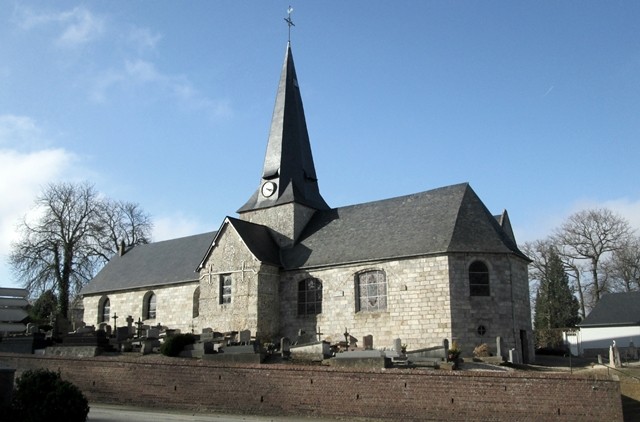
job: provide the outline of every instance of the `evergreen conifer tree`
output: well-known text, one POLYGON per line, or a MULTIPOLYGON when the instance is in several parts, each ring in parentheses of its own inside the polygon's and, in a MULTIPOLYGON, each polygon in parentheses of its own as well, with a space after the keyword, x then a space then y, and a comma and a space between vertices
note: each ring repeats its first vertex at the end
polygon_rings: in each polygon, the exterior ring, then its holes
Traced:
POLYGON ((548 257, 536 296, 534 324, 538 347, 547 347, 556 348, 562 345, 562 329, 574 327, 579 321, 579 303, 573 293, 561 259, 557 252, 552 248, 549 252, 548 257))

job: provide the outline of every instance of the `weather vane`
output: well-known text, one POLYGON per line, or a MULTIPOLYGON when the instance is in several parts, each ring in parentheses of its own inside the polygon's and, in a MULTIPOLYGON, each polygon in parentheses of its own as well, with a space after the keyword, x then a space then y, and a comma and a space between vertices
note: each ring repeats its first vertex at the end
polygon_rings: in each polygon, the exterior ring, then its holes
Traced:
POLYGON ((284 18, 288 25, 288 40, 290 43, 291 33, 291 27, 296 25, 292 22, 291 15, 292 11, 293 13, 293 8, 290 6, 289 6, 287 11, 288 15, 288 17, 284 18))

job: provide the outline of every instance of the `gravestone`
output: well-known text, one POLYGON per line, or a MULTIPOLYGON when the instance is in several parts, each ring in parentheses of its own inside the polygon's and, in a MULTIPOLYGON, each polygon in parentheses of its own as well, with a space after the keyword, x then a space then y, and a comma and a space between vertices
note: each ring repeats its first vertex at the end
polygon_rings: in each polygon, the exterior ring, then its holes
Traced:
POLYGON ((371 335, 367 335, 363 337, 363 346, 365 350, 372 350, 373 348, 373 336, 371 335))
POLYGON ((135 333, 135 329, 133 327, 134 320, 132 316, 130 315, 126 317, 127 327, 129 331, 129 335, 133 335, 135 333))
POLYGON ((296 342, 298 344, 305 344, 313 342, 315 342, 315 337, 314 333, 309 333, 306 331, 301 329, 299 330, 298 330, 296 342))
POLYGON ((118 342, 122 342, 126 341, 129 337, 129 327, 117 327, 115 331, 116 331, 116 341, 118 342))
POLYGON ((394 338, 394 351, 399 354, 402 354, 402 342, 400 338, 396 338, 395 340, 394 338))
POLYGON ((286 337, 282 337, 280 341, 280 349, 282 357, 288 357, 290 354, 290 348, 291 344, 290 339, 286 337))
POLYGON ((497 336, 496 339, 496 356, 501 357, 502 355, 502 340, 500 336, 497 336))
POLYGON ((111 336, 111 332, 112 332, 111 326, 107 323, 105 322, 101 322, 98 326, 98 331, 103 331, 106 335, 107 337, 111 336))
POLYGON ((154 327, 146 330, 146 337, 150 339, 156 339, 160 337, 160 332, 158 328, 154 327))
POLYGON ((350 351, 336 354, 334 358, 330 360, 331 366, 340 367, 371 368, 388 368, 392 366, 393 359, 386 356, 386 355, 383 351, 375 350, 361 350, 359 351, 350 351))
POLYGON ((86 326, 85 324, 85 326, 78 328, 76 331, 77 334, 81 334, 92 333, 96 331, 95 328, 96 327, 92 325, 90 326, 86 326))
POLYGON ((154 347, 158 347, 160 345, 159 340, 155 339, 146 339, 141 341, 140 347, 140 353, 144 355, 152 353, 154 347))
POLYGON ((72 327, 74 332, 77 332, 78 329, 82 329, 81 328, 86 326, 86 323, 83 321, 73 321, 72 323, 72 327))
POLYGON ((516 349, 513 348, 509 350, 509 361, 510 363, 519 364, 521 363, 519 355, 516 349))
POLYGON ((55 320, 54 329, 54 333, 57 335, 67 335, 71 330, 71 323, 64 316, 60 314, 56 316, 55 320))
POLYGON ((619 351, 614 340, 612 346, 610 346, 609 351, 609 361, 610 365, 616 368, 621 367, 621 363, 619 351))
POLYGON ((628 360, 633 360, 637 361, 638 359, 638 351, 636 347, 635 346, 633 341, 631 341, 628 348, 627 349, 626 356, 628 360))
POLYGON ((249 330, 244 330, 239 332, 239 340, 240 344, 246 345, 250 344, 251 340, 251 331, 249 330))

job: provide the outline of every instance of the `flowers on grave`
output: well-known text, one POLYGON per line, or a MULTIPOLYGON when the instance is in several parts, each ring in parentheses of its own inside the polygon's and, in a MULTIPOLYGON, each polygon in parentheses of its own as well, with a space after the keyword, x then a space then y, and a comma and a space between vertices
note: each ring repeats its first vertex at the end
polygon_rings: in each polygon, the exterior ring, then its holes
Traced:
POLYGON ((483 357, 487 357, 491 356, 488 345, 486 343, 482 343, 476 347, 475 348, 473 352, 474 357, 480 358, 483 357))
POLYGON ((447 361, 452 362, 457 362, 460 357, 461 352, 458 346, 457 342, 454 341, 448 351, 447 357, 447 361))

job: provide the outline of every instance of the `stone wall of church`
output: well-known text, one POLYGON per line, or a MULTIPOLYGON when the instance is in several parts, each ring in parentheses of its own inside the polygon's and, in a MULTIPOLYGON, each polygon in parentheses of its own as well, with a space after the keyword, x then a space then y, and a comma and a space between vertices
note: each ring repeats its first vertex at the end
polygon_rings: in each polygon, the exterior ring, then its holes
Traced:
POLYGON ((333 342, 343 341, 345 329, 361 343, 364 335, 373 335, 375 348, 392 348, 394 339, 399 338, 411 349, 416 349, 441 345, 444 338, 451 338, 451 323, 448 260, 446 256, 435 256, 392 261, 373 262, 365 264, 284 273, 280 283, 281 306, 281 333, 294 339, 299 329, 309 332, 321 332, 320 338, 333 342), (387 284, 387 310, 374 312, 356 311, 356 274, 366 270, 380 270, 385 273, 387 284), (298 316, 298 283, 310 277, 316 278, 322 282, 322 313, 315 316, 298 316))
POLYGON ((251 330, 253 335, 270 338, 276 335, 278 326, 277 297, 277 269, 261 265, 250 252, 240 237, 230 225, 225 225, 218 237, 218 241, 200 273, 200 315, 199 324, 200 328, 211 328, 215 331, 223 332, 230 331, 251 330), (225 300, 222 284, 224 277, 230 277, 231 285, 225 300))
POLYGON ((533 357, 533 336, 531 326, 531 318, 527 266, 525 261, 512 255, 498 254, 458 254, 450 256, 449 263, 451 282, 452 336, 465 355, 470 356, 476 346, 486 342, 493 354, 497 354, 496 343, 496 336, 502 337, 502 349, 500 353, 504 356, 508 356, 508 350, 514 348, 522 354, 522 337, 525 342, 525 356, 533 357), (471 263, 478 260, 486 264, 489 271, 490 296, 471 296, 468 271, 471 263))
MULTIPOLYGON (((130 314, 136 322, 140 318, 148 325, 154 325, 158 324, 190 333, 193 327, 197 330, 197 318, 193 319, 194 301, 194 293, 199 284, 195 281, 189 283, 111 293, 107 295, 97 295, 85 296, 83 300, 84 310, 84 322, 88 325, 97 325, 101 316, 100 303, 101 298, 108 297, 110 304, 110 316, 118 315, 117 326, 126 326, 126 319, 130 314), (143 310, 143 304, 145 297, 150 291, 156 295, 156 319, 144 319, 143 310)), ((113 318, 108 323, 113 327, 113 318)))
POLYGON ((281 248, 291 247, 315 212, 314 209, 295 203, 289 203, 270 208, 255 210, 241 214, 240 219, 268 227, 274 232, 274 238, 281 248))

